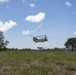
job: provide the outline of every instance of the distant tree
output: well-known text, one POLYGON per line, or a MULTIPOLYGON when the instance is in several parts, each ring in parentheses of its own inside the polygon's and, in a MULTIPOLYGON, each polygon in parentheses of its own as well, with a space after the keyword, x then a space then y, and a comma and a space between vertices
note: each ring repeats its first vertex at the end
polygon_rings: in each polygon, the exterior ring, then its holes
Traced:
POLYGON ((3 33, 4 32, 0 31, 0 50, 5 49, 9 42, 10 41, 5 40, 5 36, 4 38, 3 33))
POLYGON ((67 48, 73 51, 74 50, 76 49, 76 38, 68 38, 66 42, 65 43, 66 48, 67 48))

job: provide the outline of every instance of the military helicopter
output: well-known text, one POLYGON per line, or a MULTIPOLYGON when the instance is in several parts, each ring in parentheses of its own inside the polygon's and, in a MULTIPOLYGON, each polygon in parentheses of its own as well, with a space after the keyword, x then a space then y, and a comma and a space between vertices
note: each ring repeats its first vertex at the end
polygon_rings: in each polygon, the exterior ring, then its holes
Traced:
POLYGON ((33 41, 37 43, 38 42, 44 42, 49 40, 47 38, 46 35, 42 35, 34 37, 32 35, 28 35, 32 37, 33 37, 33 41))

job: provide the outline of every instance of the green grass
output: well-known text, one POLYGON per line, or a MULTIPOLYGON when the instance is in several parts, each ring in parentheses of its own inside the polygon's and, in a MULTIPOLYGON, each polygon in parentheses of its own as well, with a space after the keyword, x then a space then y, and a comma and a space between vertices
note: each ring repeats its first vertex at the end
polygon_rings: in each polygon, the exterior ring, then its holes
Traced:
POLYGON ((71 52, 65 51, 59 52, 61 51, 0 51, 0 75, 76 75, 76 52, 71 52))

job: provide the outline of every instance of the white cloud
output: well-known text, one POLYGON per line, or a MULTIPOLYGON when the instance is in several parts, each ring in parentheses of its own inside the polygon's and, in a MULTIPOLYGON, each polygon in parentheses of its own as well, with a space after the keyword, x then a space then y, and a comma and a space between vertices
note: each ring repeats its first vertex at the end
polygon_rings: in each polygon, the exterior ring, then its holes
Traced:
POLYGON ((33 8, 34 6, 35 8, 35 4, 29 4, 29 6, 33 8))
POLYGON ((11 1, 9 0, 0 0, 0 3, 7 2, 11 1))
POLYGON ((66 1, 65 4, 66 6, 70 7, 72 4, 68 1, 66 1))
POLYGON ((25 35, 29 35, 30 33, 30 31, 29 30, 21 32, 25 35))
POLYGON ((2 21, 0 21, 0 30, 4 32, 5 32, 13 27, 17 25, 15 21, 14 23, 11 19, 9 22, 5 22, 4 25, 2 21))
POLYGON ((39 14, 35 15, 30 15, 25 18, 26 21, 35 22, 41 22, 45 17, 45 13, 40 12, 39 14))
POLYGON ((76 32, 74 32, 74 35, 76 35, 76 32))

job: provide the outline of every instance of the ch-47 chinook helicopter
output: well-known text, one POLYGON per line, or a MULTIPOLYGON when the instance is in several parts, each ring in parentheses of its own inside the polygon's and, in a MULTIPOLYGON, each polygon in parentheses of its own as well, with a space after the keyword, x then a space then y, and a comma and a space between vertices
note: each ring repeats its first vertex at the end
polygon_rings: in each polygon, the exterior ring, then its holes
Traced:
POLYGON ((33 37, 33 41, 37 43, 38 42, 45 42, 49 40, 47 38, 46 35, 42 35, 34 37, 32 35, 28 35, 32 37, 33 37))

